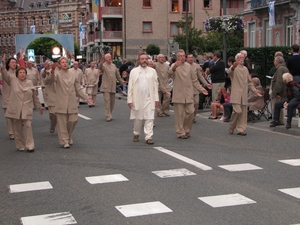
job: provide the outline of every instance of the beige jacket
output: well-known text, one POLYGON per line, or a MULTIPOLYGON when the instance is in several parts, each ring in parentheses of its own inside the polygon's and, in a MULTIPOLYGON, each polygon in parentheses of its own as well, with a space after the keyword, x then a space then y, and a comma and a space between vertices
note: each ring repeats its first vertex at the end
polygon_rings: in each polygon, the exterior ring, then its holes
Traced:
MULTIPOLYGON (((3 81, 2 90, 2 107, 3 109, 7 109, 9 101, 10 92, 11 88, 10 87, 7 83, 3 78, 2 76, 3 81)), ((16 70, 12 70, 10 68, 7 72, 7 75, 12 77, 16 77, 16 70)))
POLYGON ((26 67, 27 73, 27 80, 31 80, 34 86, 37 86, 38 84, 38 70, 36 68, 32 67, 31 69, 27 68, 26 67))
POLYGON ((56 84, 56 94, 55 109, 55 113, 60 113, 67 114, 78 113, 78 106, 76 94, 82 98, 86 100, 87 100, 88 96, 81 90, 80 91, 80 86, 75 76, 72 76, 72 75, 69 70, 65 71, 57 68, 54 73, 55 74, 51 73, 48 77, 48 78, 50 82, 55 82, 56 84))
POLYGON ((173 68, 175 64, 172 64, 170 69, 169 70, 169 74, 173 80, 173 89, 172 102, 175 103, 193 103, 193 95, 194 93, 193 88, 195 88, 199 91, 201 92, 205 90, 200 84, 197 77, 196 71, 193 71, 191 65, 186 62, 176 68, 175 72, 174 73, 173 68))
POLYGON ((116 82, 117 80, 122 83, 124 83, 124 81, 120 76, 119 71, 116 66, 112 63, 109 64, 105 62, 104 63, 100 63, 99 69, 102 71, 102 81, 100 91, 103 92, 116 93, 116 82))
MULTIPOLYGON (((199 82, 200 79, 200 83, 201 82, 203 86, 207 86, 207 82, 203 76, 202 71, 199 65, 195 63, 192 63, 191 65, 193 73, 194 74, 196 70, 196 75, 199 82)), ((199 92, 195 87, 193 88, 194 94, 194 95, 199 94, 199 92)))
POLYGON ((52 107, 55 106, 55 101, 57 100, 56 93, 56 83, 52 81, 49 77, 51 70, 52 69, 45 70, 47 69, 43 69, 43 71, 41 73, 41 77, 42 77, 45 88, 45 94, 44 92, 45 97, 44 101, 45 100, 47 105, 52 107))
POLYGON ((247 105, 248 103, 248 87, 255 95, 259 92, 254 86, 250 78, 249 72, 247 68, 248 67, 246 67, 242 65, 238 65, 234 70, 230 67, 227 72, 228 72, 228 74, 231 78, 231 92, 230 101, 232 104, 236 104, 247 105))
POLYGON ((42 107, 36 94, 35 95, 35 90, 33 88, 34 86, 31 80, 27 80, 21 81, 15 76, 14 77, 9 75, 6 70, 2 70, 2 74, 3 78, 11 88, 11 92, 10 94, 8 107, 5 114, 5 117, 15 119, 33 120, 32 119, 33 111, 33 107, 39 108, 42 107))
POLYGON ((171 91, 171 89, 168 82, 169 76, 168 72, 169 68, 169 65, 165 63, 160 63, 158 62, 154 64, 154 68, 156 71, 158 76, 159 86, 159 91, 162 91, 160 92, 165 93, 167 91, 171 91))
POLYGON ((97 95, 98 84, 99 80, 99 74, 98 76, 99 70, 95 68, 87 68, 85 71, 85 84, 92 85, 94 86, 92 87, 87 87, 86 92, 87 90, 87 94, 93 95, 97 95))

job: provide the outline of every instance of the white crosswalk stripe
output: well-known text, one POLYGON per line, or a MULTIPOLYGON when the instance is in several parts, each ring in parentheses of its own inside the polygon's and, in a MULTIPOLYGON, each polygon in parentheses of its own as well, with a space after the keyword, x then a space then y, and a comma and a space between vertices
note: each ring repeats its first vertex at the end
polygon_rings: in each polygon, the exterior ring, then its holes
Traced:
POLYGON ((120 174, 116 174, 112 175, 108 175, 96 176, 88 177, 84 178, 90 183, 93 184, 97 184, 108 183, 115 182, 128 181, 128 179, 122 175, 120 174))
POLYGON ((10 185, 9 187, 10 193, 16 193, 20 192, 35 191, 40 190, 53 189, 52 185, 47 181, 43 181, 45 182, 36 182, 30 183, 18 184, 10 185))
POLYGON ((22 216, 21 221, 23 225, 70 225, 77 224, 76 220, 74 218, 70 212, 61 212, 59 213, 48 214, 42 215, 33 216, 23 217, 22 216))
POLYGON ((239 164, 223 165, 219 165, 219 167, 232 172, 240 171, 257 170, 264 169, 262 168, 249 163, 245 163, 243 164, 239 164))

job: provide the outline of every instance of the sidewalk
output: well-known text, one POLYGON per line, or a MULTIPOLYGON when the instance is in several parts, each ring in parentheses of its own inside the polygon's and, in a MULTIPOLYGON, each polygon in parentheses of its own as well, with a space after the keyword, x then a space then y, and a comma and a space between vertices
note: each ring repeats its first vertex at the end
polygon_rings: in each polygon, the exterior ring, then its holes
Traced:
MULTIPOLYGON (((288 129, 285 128, 285 125, 274 127, 269 127, 270 123, 272 120, 271 119, 268 121, 264 118, 263 117, 259 120, 252 121, 248 122, 247 126, 252 128, 269 131, 287 134, 289 135, 300 136, 300 127, 298 127, 298 119, 299 119, 298 115, 295 117, 293 117, 292 122, 292 128, 288 129)), ((198 110, 198 116, 202 118, 206 118, 208 119, 211 114, 211 110, 209 109, 198 110)), ((213 120, 222 123, 226 123, 222 121, 218 119, 219 120, 213 120)), ((286 116, 285 119, 286 120, 286 116)), ((285 122, 286 125, 286 121, 285 122)))

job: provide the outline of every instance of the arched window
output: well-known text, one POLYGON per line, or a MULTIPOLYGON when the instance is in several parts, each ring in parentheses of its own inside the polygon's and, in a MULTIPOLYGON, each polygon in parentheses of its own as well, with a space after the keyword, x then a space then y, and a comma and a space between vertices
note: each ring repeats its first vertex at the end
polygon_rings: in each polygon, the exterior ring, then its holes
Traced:
POLYGON ((47 25, 51 25, 51 17, 49 16, 47 16, 46 20, 47 18, 47 25))
POLYGON ((43 17, 41 15, 39 18, 39 26, 42 26, 43 24, 43 17))
POLYGON ((5 25, 5 19, 3 17, 2 23, 2 27, 5 27, 6 23, 5 25))
POLYGON ((12 18, 11 23, 11 27, 15 27, 16 25, 16 23, 15 18, 12 18))
POLYGON ((31 25, 36 25, 35 22, 35 17, 30 18, 32 19, 31 25))
POLYGON ((24 27, 27 27, 28 25, 28 18, 25 17, 24 20, 24 27))
POLYGON ((10 19, 8 18, 6 22, 6 27, 10 27, 10 19))

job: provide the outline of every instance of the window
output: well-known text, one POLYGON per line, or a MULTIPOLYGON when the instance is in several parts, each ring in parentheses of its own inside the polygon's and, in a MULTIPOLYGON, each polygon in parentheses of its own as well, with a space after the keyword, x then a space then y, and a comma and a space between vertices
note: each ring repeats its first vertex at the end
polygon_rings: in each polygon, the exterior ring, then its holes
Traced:
POLYGON ((46 21, 47 25, 51 25, 51 17, 49 16, 48 15, 46 19, 47 23, 46 21))
POLYGON ((7 19, 7 22, 6 25, 7 23, 6 27, 10 27, 10 19, 7 19))
POLYGON ((4 35, 3 38, 3 46, 6 46, 6 35, 4 35))
POLYGON ((203 0, 203 7, 206 8, 210 8, 211 9, 212 8, 211 4, 211 0, 203 0))
POLYGON ((28 25, 28 18, 24 18, 24 27, 27 27, 28 25))
POLYGON ((42 26, 43 24, 43 17, 39 17, 39 26, 42 26))
POLYGON ((3 19, 2 22, 2 27, 5 27, 5 19, 3 19))
POLYGON ((0 46, 2 46, 2 36, 0 34, 0 46))
POLYGON ((171 11, 174 12, 179 12, 179 0, 171 0, 171 11))
POLYGON ((16 22, 14 18, 11 20, 11 26, 14 27, 16 26, 16 22))
POLYGON ((151 8, 152 7, 151 4, 151 0, 143 0, 143 8, 151 8))
POLYGON ((122 20, 120 19, 106 19, 108 20, 104 20, 104 27, 105 31, 122 31, 122 20))
POLYGON ((285 33, 286 33, 285 37, 286 41, 285 39, 285 44, 286 46, 290 46, 294 44, 294 36, 293 17, 286 17, 285 20, 285 26, 286 28, 285 33))
POLYGON ((35 17, 32 17, 32 20, 31 25, 35 25, 35 17))
POLYGON ((248 42, 249 47, 256 47, 255 44, 255 40, 256 42, 255 37, 255 33, 256 33, 255 31, 256 27, 255 23, 249 23, 249 24, 248 28, 249 26, 248 35, 249 35, 248 42))
POLYGON ((152 22, 143 22, 143 32, 146 32, 151 33, 152 31, 152 22))
POLYGON ((183 7, 183 12, 187 12, 186 11, 190 12, 191 7, 190 2, 191 4, 190 0, 184 0, 182 1, 183 7))
POLYGON ((265 23, 265 46, 272 46, 272 29, 269 25, 269 20, 266 20, 265 23))
POLYGON ((179 34, 179 28, 177 27, 177 23, 175 22, 171 22, 170 27, 170 36, 174 36, 179 34))
POLYGON ((81 13, 81 18, 80 16, 81 20, 80 20, 83 24, 85 21, 85 14, 83 13, 81 13))

